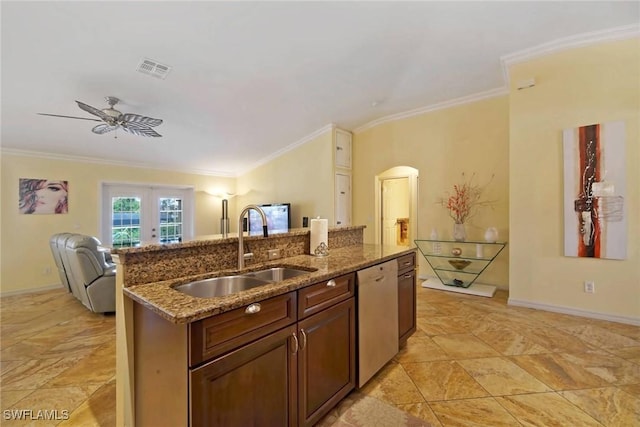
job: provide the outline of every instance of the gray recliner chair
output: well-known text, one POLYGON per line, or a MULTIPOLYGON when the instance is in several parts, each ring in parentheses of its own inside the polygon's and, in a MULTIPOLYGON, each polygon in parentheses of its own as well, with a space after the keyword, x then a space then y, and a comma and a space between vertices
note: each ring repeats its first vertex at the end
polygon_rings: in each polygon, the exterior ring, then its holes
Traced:
POLYGON ((63 269, 58 268, 62 283, 67 285, 70 292, 90 310, 97 313, 115 312, 115 264, 107 262, 104 253, 98 250, 100 242, 97 238, 81 234, 61 233, 50 238, 50 243, 57 266, 58 262, 55 252, 53 241, 58 252, 63 269), (63 271, 67 280, 62 276, 63 271))
POLYGON ((69 292, 71 292, 70 284, 63 259, 63 254, 66 259, 66 240, 74 234, 71 233, 57 233, 50 237, 49 243, 52 253, 61 282, 67 290, 69 292))

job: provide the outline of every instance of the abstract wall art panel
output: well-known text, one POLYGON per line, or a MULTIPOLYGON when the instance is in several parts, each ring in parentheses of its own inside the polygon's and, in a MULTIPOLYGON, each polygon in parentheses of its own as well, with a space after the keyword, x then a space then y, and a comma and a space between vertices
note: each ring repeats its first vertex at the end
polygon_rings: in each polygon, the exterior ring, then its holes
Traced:
POLYGON ((616 259, 625 259, 627 247, 627 218, 625 202, 626 183, 625 178, 625 130, 624 122, 601 123, 564 130, 563 135, 564 174, 564 256, 616 259))

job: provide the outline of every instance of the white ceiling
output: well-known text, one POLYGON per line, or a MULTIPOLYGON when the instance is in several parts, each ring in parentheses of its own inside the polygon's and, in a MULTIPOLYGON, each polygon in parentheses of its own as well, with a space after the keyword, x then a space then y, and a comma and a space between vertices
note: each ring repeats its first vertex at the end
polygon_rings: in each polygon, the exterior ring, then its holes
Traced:
POLYGON ((639 2, 268 2, 52 1, 45 2, 1 1, 2 34, 2 150, 20 150, 230 176, 245 172, 330 124, 351 130, 391 115, 506 87, 501 57, 559 39, 640 23, 639 2), (124 133, 96 135, 89 130, 98 123, 35 115, 39 112, 85 117, 93 117, 76 107, 75 100, 104 109, 107 94, 122 99, 117 109, 165 120, 157 129, 163 138, 145 138, 124 133), (136 71, 141 58, 148 58, 173 67, 163 81, 136 71))

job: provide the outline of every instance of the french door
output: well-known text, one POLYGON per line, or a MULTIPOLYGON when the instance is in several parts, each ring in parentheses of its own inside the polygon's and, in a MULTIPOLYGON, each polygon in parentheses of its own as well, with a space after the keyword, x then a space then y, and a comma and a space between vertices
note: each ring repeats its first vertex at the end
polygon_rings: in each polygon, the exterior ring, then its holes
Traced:
POLYGON ((114 184, 103 184, 102 237, 103 243, 115 247, 131 247, 151 243, 175 243, 192 238, 193 196, 193 190, 188 188, 154 187, 114 184))

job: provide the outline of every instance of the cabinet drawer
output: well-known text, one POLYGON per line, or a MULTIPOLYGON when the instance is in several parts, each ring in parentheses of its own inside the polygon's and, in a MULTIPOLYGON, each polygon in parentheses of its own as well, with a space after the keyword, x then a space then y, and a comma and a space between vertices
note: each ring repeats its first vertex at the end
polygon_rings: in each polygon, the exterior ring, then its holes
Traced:
POLYGON ((301 319, 349 298, 354 295, 355 276, 354 272, 346 275, 341 276, 306 287, 298 291, 298 318, 301 319))
POLYGON ((190 327, 190 367, 202 362, 227 352, 295 322, 296 318, 296 292, 290 293, 265 300, 218 315, 192 323, 190 327))
POLYGON ((411 253, 398 258, 397 260, 398 264, 398 270, 399 274, 404 271, 407 270, 411 270, 415 268, 415 253, 411 253))

